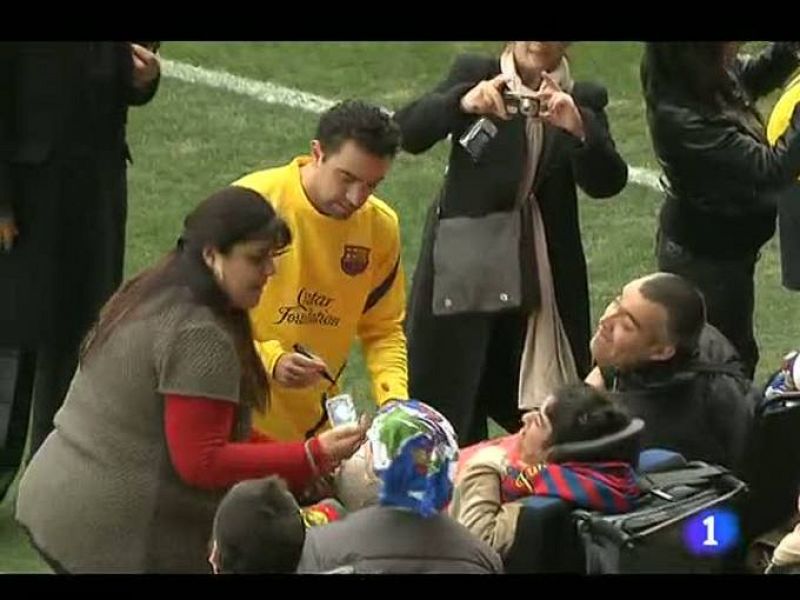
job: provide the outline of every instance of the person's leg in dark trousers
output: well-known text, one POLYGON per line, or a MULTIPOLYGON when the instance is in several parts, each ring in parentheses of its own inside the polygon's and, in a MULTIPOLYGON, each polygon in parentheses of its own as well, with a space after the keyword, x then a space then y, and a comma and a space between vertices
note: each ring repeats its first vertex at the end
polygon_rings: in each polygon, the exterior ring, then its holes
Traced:
POLYGON ((53 430, 53 420, 66 396, 77 366, 81 342, 97 318, 103 305, 118 287, 122 280, 127 210, 125 157, 118 153, 110 152, 91 161, 75 163, 74 168, 65 169, 63 191, 65 198, 81 198, 81 207, 65 211, 59 232, 63 253, 57 287, 59 316, 51 336, 39 351, 32 412, 30 458, 53 430))
POLYGON ((433 229, 436 219, 435 206, 429 209, 423 234, 419 260, 416 267, 409 297, 405 327, 407 339, 408 356, 409 396, 431 405, 442 413, 452 424, 458 436, 459 445, 463 447, 474 441, 485 439, 486 415, 477 415, 479 387, 494 319, 492 314, 462 314, 450 316, 435 316, 432 312, 433 280, 433 229), (483 423, 483 433, 471 431, 474 422, 483 423))
POLYGON ((473 314, 439 317, 412 308, 407 325, 409 368, 409 390, 412 397, 429 404, 444 414, 453 425, 458 435, 459 446, 463 447, 485 440, 488 436, 487 417, 491 416, 501 427, 515 432, 520 422, 520 412, 517 407, 519 367, 526 322, 525 318, 517 314, 473 314))
POLYGON ((659 269, 680 275, 693 282, 704 295, 709 322, 722 332, 736 348, 742 360, 747 375, 752 379, 759 359, 759 351, 755 339, 753 328, 754 298, 754 276, 757 257, 752 256, 734 260, 715 259, 693 256, 684 248, 661 236, 657 249, 657 254, 659 269))
POLYGON ((486 411, 479 414, 478 395, 494 315, 475 315, 471 314, 448 317, 436 317, 429 315, 407 324, 408 332, 409 386, 410 396, 431 405, 442 413, 452 424, 458 436, 459 445, 463 447, 486 437, 486 411), (475 422, 482 423, 484 431, 475 430, 473 426, 475 422))
POLYGON ((516 433, 522 425, 521 417, 523 413, 518 407, 519 374, 527 324, 527 316, 517 313, 506 313, 496 316, 481 380, 478 402, 479 406, 484 407, 483 412, 509 433, 516 433))
POLYGON ((26 443, 36 361, 34 353, 18 349, 2 348, 0 352, 0 500, 4 497, 22 461, 26 443))
POLYGON ((30 441, 30 449, 27 460, 31 459, 54 427, 53 420, 66 395, 77 365, 79 342, 63 340, 41 348, 38 355, 33 393, 33 408, 31 416, 30 441))
POLYGON ((20 232, 11 251, 7 253, 0 253, 0 356, 0 406, 8 410, 6 427, 0 422, 0 467, 6 474, 0 476, 0 488, 10 484, 23 459, 29 427, 38 348, 45 333, 51 330, 55 321, 51 308, 55 295, 53 275, 59 271, 53 257, 59 254, 57 250, 60 197, 59 170, 53 163, 44 165, 15 165, 11 171, 14 196, 18 201, 15 205, 16 217, 20 232))

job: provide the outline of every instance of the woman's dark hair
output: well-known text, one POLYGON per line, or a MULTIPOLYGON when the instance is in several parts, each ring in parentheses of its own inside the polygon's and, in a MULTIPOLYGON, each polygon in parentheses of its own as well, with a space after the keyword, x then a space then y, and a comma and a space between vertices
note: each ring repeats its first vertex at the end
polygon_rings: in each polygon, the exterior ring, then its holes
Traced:
POLYGON ((746 96, 728 69, 726 54, 726 41, 695 41, 691 42, 646 42, 640 71, 642 87, 647 105, 652 106, 664 99, 675 100, 688 100, 714 112, 722 111, 728 108, 745 117, 741 122, 757 134, 764 126, 763 120, 757 110, 747 102, 746 96))
POLYGON ((552 432, 548 442, 548 446, 591 440, 616 433, 627 427, 631 421, 631 417, 605 393, 589 385, 581 383, 562 387, 554 394, 555 400, 548 404, 545 413, 551 424, 552 432))
POLYGON ((242 367, 241 398, 243 405, 262 410, 266 407, 267 377, 261 360, 254 347, 250 321, 247 311, 231 305, 229 298, 221 288, 203 258, 203 248, 211 247, 226 255, 236 243, 260 240, 270 242, 273 252, 285 248, 291 241, 291 235, 287 225, 276 213, 270 203, 254 191, 239 187, 227 187, 213 194, 193 210, 185 219, 183 232, 175 249, 154 266, 126 281, 102 309, 98 320, 83 342, 80 358, 85 361, 104 344, 115 329, 129 320, 146 316, 140 308, 149 300, 168 290, 188 289, 194 302, 209 308, 232 335, 242 367))

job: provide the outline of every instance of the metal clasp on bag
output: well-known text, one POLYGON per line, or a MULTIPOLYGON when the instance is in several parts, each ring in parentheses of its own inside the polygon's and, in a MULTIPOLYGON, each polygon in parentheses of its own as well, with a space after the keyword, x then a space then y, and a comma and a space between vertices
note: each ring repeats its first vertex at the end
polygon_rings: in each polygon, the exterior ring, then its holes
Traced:
POLYGON ((672 502, 675 498, 674 496, 662 490, 657 488, 653 488, 649 492, 662 499, 672 502))

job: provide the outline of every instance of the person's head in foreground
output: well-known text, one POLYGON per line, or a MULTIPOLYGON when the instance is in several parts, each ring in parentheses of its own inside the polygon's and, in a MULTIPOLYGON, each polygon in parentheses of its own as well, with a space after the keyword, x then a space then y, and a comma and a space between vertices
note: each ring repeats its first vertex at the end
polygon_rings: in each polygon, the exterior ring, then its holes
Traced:
POLYGON ((275 476, 240 482, 231 488, 218 507, 213 526, 211 555, 209 559, 215 574, 245 574, 292 573, 296 571, 305 540, 306 528, 298 504, 281 479, 275 476))
POLYGON ((453 481, 458 453, 455 431, 443 415, 424 403, 414 400, 389 402, 379 410, 368 432, 368 440, 353 463, 344 466, 345 478, 338 478, 340 497, 350 511, 374 503, 412 511, 424 517, 429 517, 443 510, 450 501, 453 490, 453 481))

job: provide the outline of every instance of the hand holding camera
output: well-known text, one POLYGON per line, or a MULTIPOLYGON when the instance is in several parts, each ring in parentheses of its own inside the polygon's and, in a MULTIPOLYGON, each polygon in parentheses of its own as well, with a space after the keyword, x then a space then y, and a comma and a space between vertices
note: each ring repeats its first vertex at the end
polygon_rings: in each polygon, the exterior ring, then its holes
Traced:
POLYGON ((572 96, 562 90, 556 81, 546 72, 541 72, 542 80, 538 91, 531 95, 522 94, 508 90, 508 78, 501 74, 490 80, 480 82, 463 96, 460 105, 465 113, 482 115, 465 133, 458 141, 475 162, 479 161, 484 149, 499 131, 489 117, 494 116, 507 121, 516 115, 538 118, 551 125, 561 128, 583 141, 585 140, 583 121, 572 96))
POLYGON ((482 116, 488 116, 492 115, 504 120, 507 120, 511 118, 506 109, 506 105, 503 98, 502 92, 507 86, 508 79, 505 75, 501 74, 490 80, 481 81, 465 94, 460 101, 460 107, 463 112, 482 116))
POLYGON ((506 89, 503 93, 503 98, 506 108, 507 113, 512 116, 518 114, 527 117, 538 117, 540 112, 540 100, 533 96, 516 93, 506 89))
POLYGON ((563 91, 551 76, 543 71, 541 85, 535 97, 539 102, 541 109, 537 115, 545 122, 565 130, 583 141, 585 137, 582 117, 571 95, 563 91))

